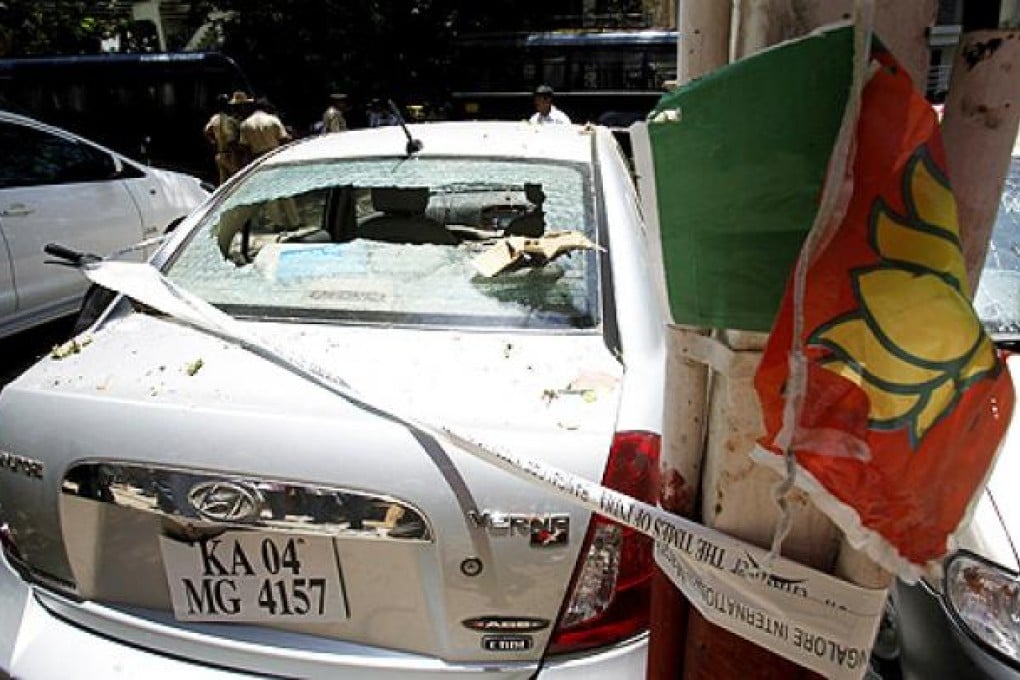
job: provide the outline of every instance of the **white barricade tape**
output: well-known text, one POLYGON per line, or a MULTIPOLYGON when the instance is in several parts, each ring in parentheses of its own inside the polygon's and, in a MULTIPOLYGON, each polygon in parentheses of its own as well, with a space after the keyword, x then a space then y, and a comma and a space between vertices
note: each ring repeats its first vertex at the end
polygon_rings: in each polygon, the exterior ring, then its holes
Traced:
POLYGON ((762 352, 755 350, 735 351, 716 338, 699 334, 692 330, 680 327, 674 327, 669 330, 672 334, 671 344, 684 358, 706 365, 715 372, 736 380, 750 380, 754 377, 762 352))
POLYGON ((707 620, 829 678, 854 679, 863 677, 884 605, 886 589, 866 589, 781 557, 768 564, 767 551, 554 467, 461 437, 448 429, 439 428, 444 440, 521 478, 531 480, 587 508, 655 539, 655 561, 707 620))
POLYGON ((706 619, 827 677, 850 680, 864 677, 887 591, 863 588, 781 557, 767 562, 767 551, 541 462, 466 438, 448 429, 414 419, 353 391, 341 377, 306 357, 295 355, 251 334, 243 324, 181 288, 147 264, 105 262, 86 265, 82 269, 90 280, 204 331, 229 339, 341 396, 377 410, 517 476, 655 539, 655 561, 706 619))

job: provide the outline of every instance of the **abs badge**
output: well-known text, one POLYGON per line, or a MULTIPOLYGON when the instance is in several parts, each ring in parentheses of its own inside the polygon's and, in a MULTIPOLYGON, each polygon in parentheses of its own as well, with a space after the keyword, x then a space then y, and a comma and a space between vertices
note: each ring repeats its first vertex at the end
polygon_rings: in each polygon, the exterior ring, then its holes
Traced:
POLYGON ((512 632, 519 633, 539 631, 548 627, 550 623, 548 619, 533 617, 516 617, 485 616, 481 617, 475 617, 463 620, 462 623, 466 628, 477 631, 490 633, 503 632, 512 632))

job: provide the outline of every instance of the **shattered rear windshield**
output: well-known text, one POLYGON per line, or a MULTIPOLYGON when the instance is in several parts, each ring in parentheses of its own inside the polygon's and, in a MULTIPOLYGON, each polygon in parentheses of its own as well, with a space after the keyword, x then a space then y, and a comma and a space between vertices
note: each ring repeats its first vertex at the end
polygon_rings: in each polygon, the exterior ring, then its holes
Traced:
POLYGON ((440 325, 473 325, 534 328, 590 328, 598 325, 598 248, 590 170, 583 164, 490 159, 413 158, 409 159, 345 159, 262 168, 244 180, 203 221, 173 259, 166 274, 183 287, 231 313, 243 316, 440 325))

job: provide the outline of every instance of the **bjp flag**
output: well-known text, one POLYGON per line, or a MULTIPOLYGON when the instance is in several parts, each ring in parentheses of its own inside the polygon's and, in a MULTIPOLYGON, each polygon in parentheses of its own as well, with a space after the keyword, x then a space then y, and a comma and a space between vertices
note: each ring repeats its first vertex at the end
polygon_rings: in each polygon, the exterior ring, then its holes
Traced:
POLYGON ((755 380, 767 431, 755 458, 781 470, 784 452, 776 441, 787 441, 798 466, 797 481, 856 544, 887 569, 913 581, 923 567, 947 554, 951 535, 958 529, 983 486, 1012 413, 1014 397, 1008 371, 973 310, 960 244, 956 205, 949 184, 938 122, 932 109, 889 53, 874 47, 871 70, 861 94, 850 173, 826 181, 849 183, 851 193, 837 230, 812 253, 801 252, 806 261, 802 305, 795 304, 791 277, 755 380), (797 312, 804 369, 803 381, 791 381, 790 360, 797 312), (783 431, 786 399, 801 396, 796 425, 783 431), (801 395, 790 392, 803 385, 801 395))

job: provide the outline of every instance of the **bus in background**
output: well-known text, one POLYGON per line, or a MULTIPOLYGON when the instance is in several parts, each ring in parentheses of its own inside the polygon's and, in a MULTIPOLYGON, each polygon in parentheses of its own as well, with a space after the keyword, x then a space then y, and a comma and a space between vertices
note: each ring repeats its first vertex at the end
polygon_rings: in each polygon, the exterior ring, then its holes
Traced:
POLYGON ((214 110, 217 96, 237 90, 252 91, 243 73, 233 60, 218 52, 113 54, 0 59, 0 108, 23 114, 89 138, 140 162, 185 172, 211 180, 216 179, 211 150, 203 134, 203 127, 214 110))
POLYGON ((664 82, 676 79, 677 32, 664 30, 571 31, 473 35, 462 38, 456 47, 452 65, 454 88, 452 95, 453 117, 459 119, 527 119, 533 112, 532 93, 538 84, 549 84, 555 91, 555 103, 577 123, 589 121, 621 128, 644 118, 664 92, 664 82))

